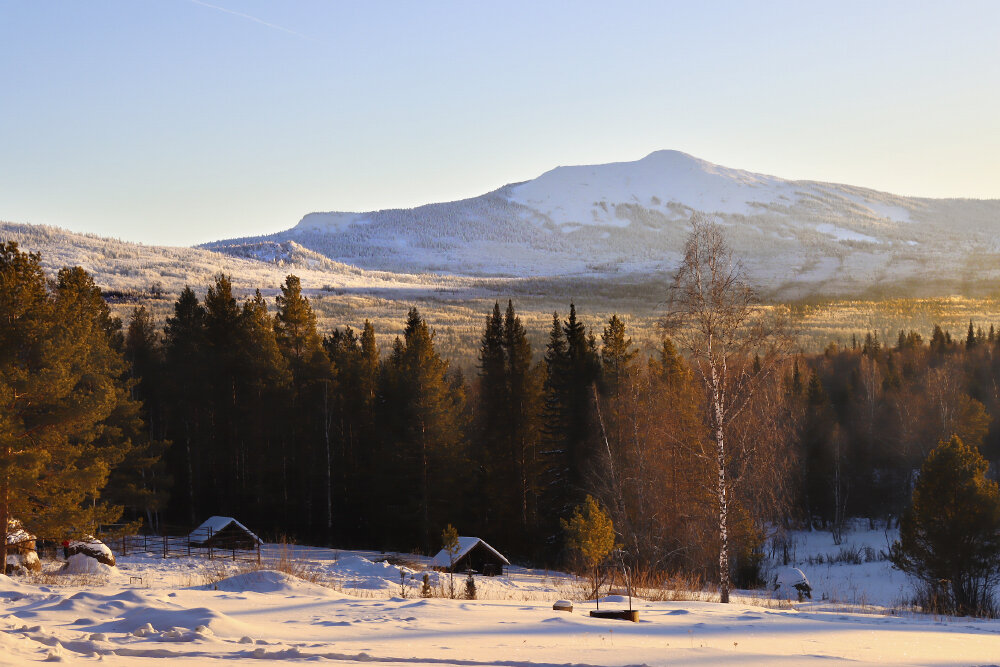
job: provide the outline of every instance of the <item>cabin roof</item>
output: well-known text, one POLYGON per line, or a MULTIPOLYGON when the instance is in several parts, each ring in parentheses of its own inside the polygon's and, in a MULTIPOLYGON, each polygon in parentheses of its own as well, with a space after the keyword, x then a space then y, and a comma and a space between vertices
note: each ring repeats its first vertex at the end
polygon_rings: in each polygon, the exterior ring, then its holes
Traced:
POLYGON ((193 543, 202 543, 231 525, 236 526, 257 542, 262 544, 264 542, 245 526, 233 517, 216 516, 212 516, 191 532, 188 539, 193 543))
MULTIPOLYGON (((466 537, 458 537, 459 545, 458 551, 454 556, 455 563, 469 553, 476 545, 481 543, 484 547, 497 556, 504 564, 509 565, 509 561, 499 552, 479 537, 466 537)), ((447 550, 442 549, 433 559, 431 563, 432 567, 450 567, 452 563, 451 557, 447 550)))

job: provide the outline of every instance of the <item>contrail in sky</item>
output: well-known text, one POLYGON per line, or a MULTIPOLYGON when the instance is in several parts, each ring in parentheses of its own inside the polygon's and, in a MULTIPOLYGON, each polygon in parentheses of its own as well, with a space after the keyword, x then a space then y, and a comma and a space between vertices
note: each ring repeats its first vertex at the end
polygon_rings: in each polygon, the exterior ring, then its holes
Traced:
POLYGON ((188 0, 192 3, 217 10, 226 13, 247 19, 265 26, 271 28, 311 41, 316 41, 311 38, 303 34, 276 24, 267 22, 251 15, 208 3, 201 0, 188 0))

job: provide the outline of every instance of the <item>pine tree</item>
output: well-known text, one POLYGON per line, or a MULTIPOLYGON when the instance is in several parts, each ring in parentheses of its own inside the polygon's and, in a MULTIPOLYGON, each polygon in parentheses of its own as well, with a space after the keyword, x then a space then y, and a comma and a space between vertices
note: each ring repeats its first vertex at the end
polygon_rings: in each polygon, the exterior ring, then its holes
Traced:
POLYGON ((205 310, 192 289, 186 285, 174 305, 174 315, 166 320, 164 339, 166 363, 165 393, 170 406, 166 417, 170 423, 167 431, 174 445, 168 453, 167 458, 175 483, 175 492, 172 503, 192 525, 197 525, 205 472, 204 465, 204 448, 207 440, 206 427, 208 420, 206 378, 205 310))
POLYGON ((461 460, 463 391, 449 380, 448 365, 435 350, 432 332, 416 308, 410 308, 402 340, 396 339, 383 376, 383 412, 380 419, 386 432, 386 510, 395 505, 397 517, 389 515, 385 527, 398 524, 400 513, 414 519, 416 534, 408 536, 397 530, 394 540, 417 539, 425 550, 431 549, 431 525, 441 524, 441 515, 448 510, 449 501, 460 497, 463 489, 459 467, 461 460))
POLYGON ((572 517, 568 521, 562 518, 561 525, 565 536, 567 549, 578 558, 583 572, 591 576, 592 589, 588 597, 597 595, 600 578, 596 568, 608 557, 615 547, 615 534, 613 524, 608 514, 591 495, 587 495, 582 503, 574 509, 572 517))
POLYGON ((977 451, 965 445, 956 435, 931 452, 922 466, 913 491, 912 504, 900 523, 900 539, 892 545, 890 556, 894 566, 920 579, 926 587, 925 599, 940 611, 962 614, 994 614, 993 589, 1000 579, 1000 496, 996 482, 986 477, 988 463, 977 451))
POLYGON ((274 326, 279 346, 287 357, 295 364, 309 364, 321 346, 321 341, 317 331, 316 317, 307 298, 302 294, 301 281, 297 276, 289 275, 281 286, 281 293, 276 297, 277 313, 275 317, 274 326))
POLYGON ((240 490, 246 483, 242 466, 233 464, 243 457, 239 432, 244 395, 244 380, 249 378, 250 371, 245 364, 247 350, 243 346, 245 338, 242 333, 243 321, 240 307, 234 295, 230 278, 220 273, 207 291, 204 302, 205 316, 205 354, 207 374, 205 385, 208 399, 205 406, 209 412, 211 427, 205 431, 208 437, 202 445, 206 471, 212 483, 207 486, 212 490, 208 506, 202 509, 215 514, 230 514, 240 495, 240 490))
POLYGON ((114 468, 102 497, 110 503, 124 506, 128 519, 137 519, 144 516, 148 526, 157 531, 159 526, 159 512, 166 508, 173 482, 164 456, 171 444, 164 434, 162 378, 164 371, 164 361, 154 321, 144 306, 133 308, 123 342, 123 350, 128 366, 126 383, 130 391, 130 400, 121 402, 110 420, 113 425, 108 435, 115 438, 127 438, 131 444, 130 450, 119 465, 114 468))
MULTIPOLYGON (((96 531, 97 525, 117 520, 122 509, 97 501, 113 466, 128 454, 130 443, 117 437, 107 423, 121 403, 129 400, 127 383, 123 382, 126 366, 119 349, 120 335, 114 328, 121 324, 113 319, 90 275, 78 267, 60 270, 50 292, 38 255, 21 252, 15 242, 0 244, 0 454, 0 525, 7 527, 9 519, 18 518, 27 530, 46 537, 70 536, 96 531)), ((0 561, 6 562, 6 540, 0 540, 0 561)))
POLYGON ((323 347, 317 329, 315 314, 308 299, 303 295, 299 278, 289 274, 276 299, 277 310, 274 320, 274 330, 278 346, 288 362, 292 374, 293 386, 290 425, 293 444, 290 479, 294 480, 303 511, 302 530, 308 530, 314 525, 313 513, 317 508, 325 526, 324 537, 329 541, 333 531, 333 481, 335 473, 333 469, 333 423, 335 407, 331 397, 336 390, 334 370, 323 347), (319 419, 296 419, 295 414, 319 415, 319 419))
POLYGON ((291 371, 278 345, 274 330, 274 318, 269 314, 266 301, 257 289, 253 297, 244 301, 240 307, 237 391, 241 396, 236 425, 238 458, 231 463, 239 480, 235 498, 241 508, 254 508, 252 512, 241 511, 241 515, 261 526, 286 529, 294 524, 288 521, 286 491, 282 486, 283 478, 274 475, 275 452, 287 450, 287 425, 278 418, 291 400, 291 371))

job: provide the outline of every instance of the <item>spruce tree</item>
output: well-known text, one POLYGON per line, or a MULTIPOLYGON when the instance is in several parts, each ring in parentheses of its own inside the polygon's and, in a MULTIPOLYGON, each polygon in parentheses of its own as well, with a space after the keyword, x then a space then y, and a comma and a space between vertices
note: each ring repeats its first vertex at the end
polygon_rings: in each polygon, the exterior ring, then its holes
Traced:
POLYGON ((511 501, 516 488, 514 476, 514 459, 512 455, 507 427, 510 410, 510 395, 507 375, 503 323, 499 302, 495 302, 491 314, 487 316, 480 342, 476 422, 477 436, 474 442, 473 456, 478 462, 479 482, 484 491, 481 502, 477 505, 478 523, 488 532, 495 530, 490 524, 492 519, 503 525, 504 518, 497 515, 516 506, 511 501))
POLYGON ((584 324, 577 319, 575 307, 571 302, 569 316, 563 326, 566 342, 567 383, 566 390, 566 404, 567 441, 569 456, 569 490, 574 504, 582 498, 588 473, 592 470, 597 430, 594 417, 594 385, 600 374, 600 361, 593 336, 588 336, 584 324))
POLYGON ((668 387, 673 387, 684 380, 688 374, 686 367, 673 341, 668 337, 664 337, 658 354, 649 360, 649 368, 656 378, 668 387))
POLYGON ((606 389, 611 393, 616 393, 623 382, 634 370, 634 361, 638 354, 638 350, 634 348, 631 338, 626 336, 626 328, 624 322, 615 314, 610 319, 602 334, 601 360, 603 371, 603 379, 606 389))
POLYGON ((567 516, 572 504, 569 497, 569 451, 568 436, 569 424, 568 400, 569 366, 565 337, 558 313, 554 313, 544 357, 544 402, 542 418, 543 465, 542 494, 543 509, 541 513, 548 521, 547 529, 549 539, 554 540, 558 530, 558 517, 567 516))
POLYGON ((517 499, 519 534, 522 550, 532 544, 537 520, 537 499, 539 484, 538 446, 540 437, 539 419, 542 402, 539 374, 534 370, 532 350, 526 331, 510 299, 504 315, 503 328, 503 345, 505 354, 508 397, 507 431, 512 456, 516 466, 517 499))
POLYGON ((570 510, 584 498, 587 478, 594 466, 596 434, 594 414, 594 386, 599 376, 600 362, 593 337, 587 335, 586 327, 578 320, 575 305, 571 304, 568 318, 562 324, 555 313, 545 357, 546 368, 544 430, 546 457, 545 501, 546 513, 554 521, 550 526, 552 539, 559 530, 555 519, 569 517, 570 510))

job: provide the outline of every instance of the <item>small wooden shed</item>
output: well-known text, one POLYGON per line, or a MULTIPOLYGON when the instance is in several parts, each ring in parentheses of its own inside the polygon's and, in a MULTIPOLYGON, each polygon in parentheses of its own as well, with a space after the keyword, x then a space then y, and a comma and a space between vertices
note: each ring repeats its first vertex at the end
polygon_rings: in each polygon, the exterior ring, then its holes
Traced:
POLYGON ((459 537, 458 551, 453 555, 443 549, 433 558, 431 565, 436 569, 447 570, 452 567, 452 558, 455 572, 463 572, 470 571, 490 576, 494 576, 503 573, 503 567, 510 565, 509 560, 479 537, 459 537))
POLYGON ((189 534, 189 542, 192 547, 220 549, 256 550, 262 543, 261 539, 233 517, 212 516, 189 534))

